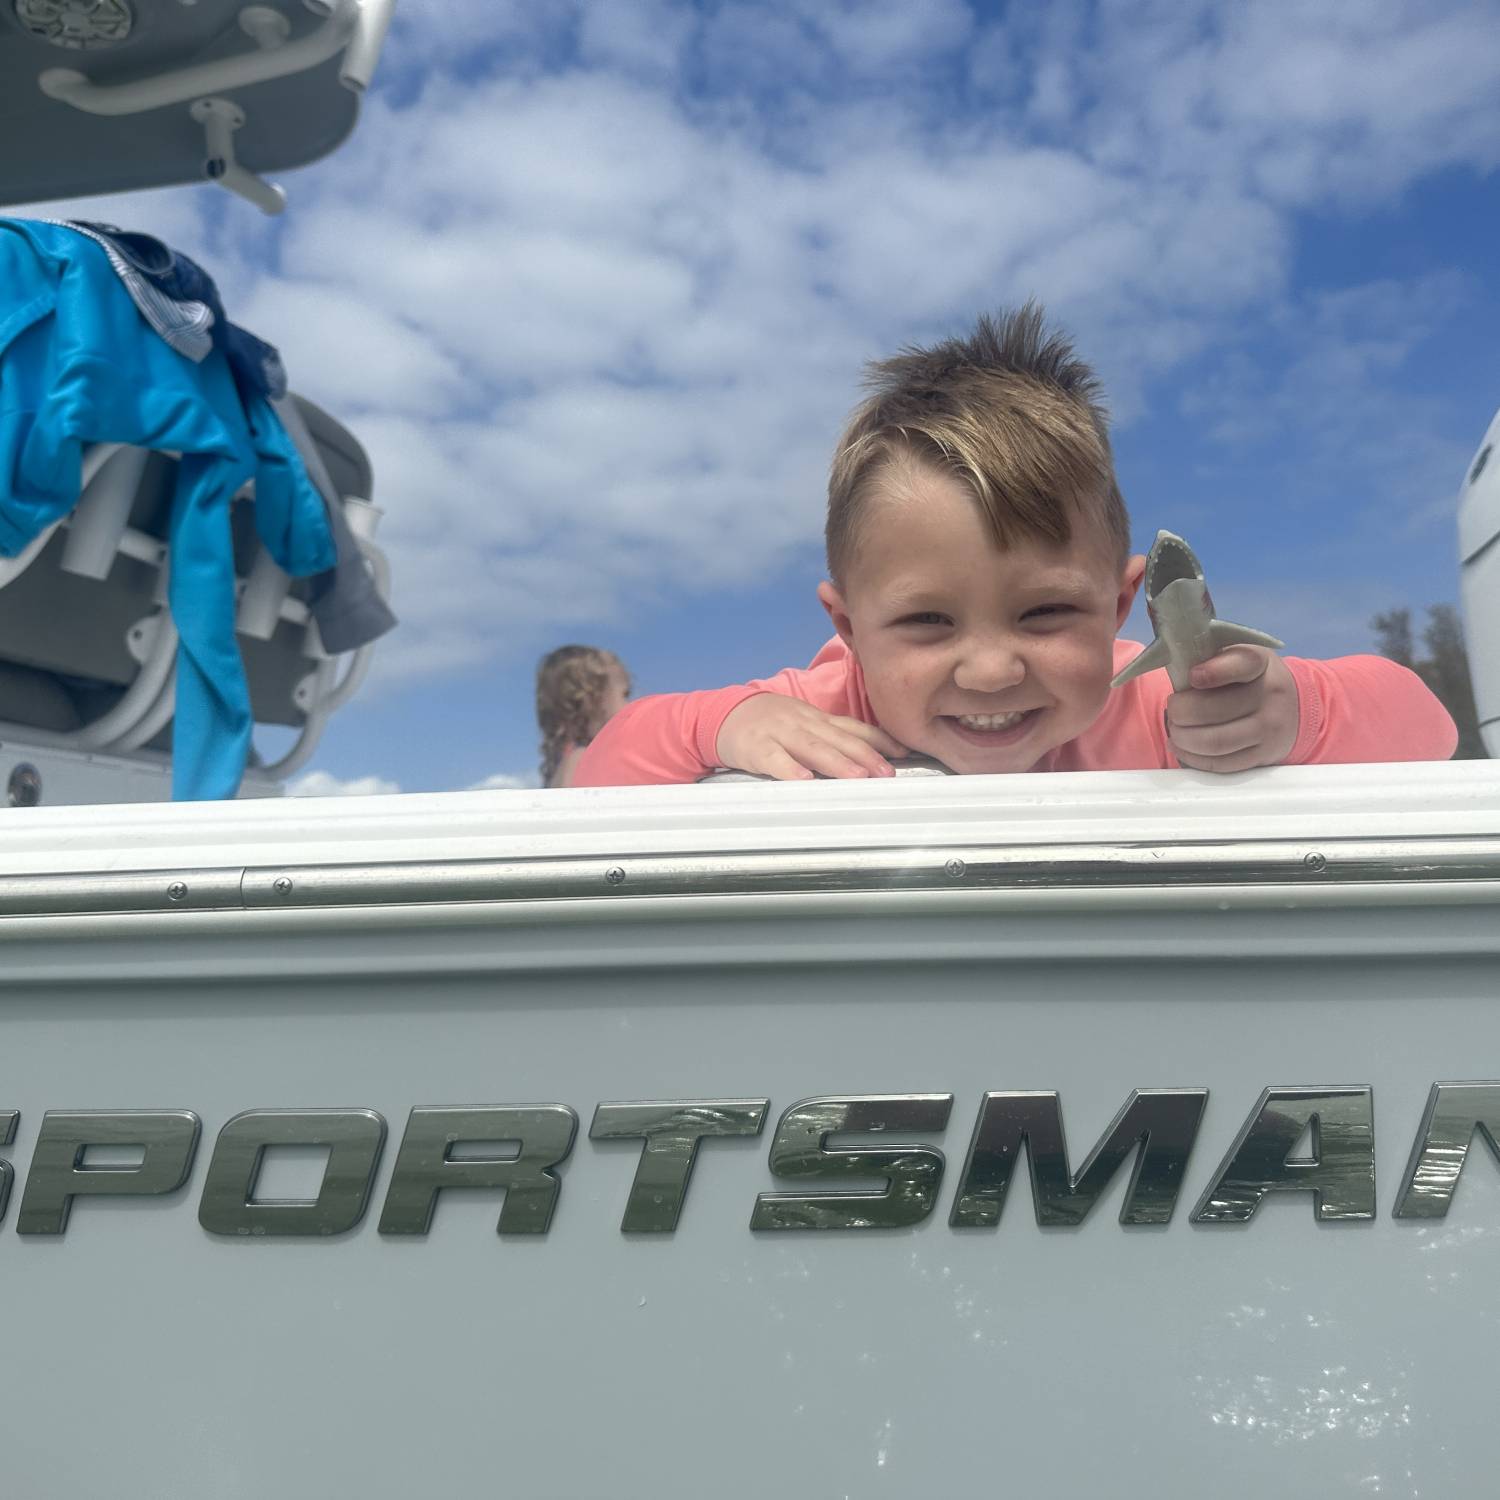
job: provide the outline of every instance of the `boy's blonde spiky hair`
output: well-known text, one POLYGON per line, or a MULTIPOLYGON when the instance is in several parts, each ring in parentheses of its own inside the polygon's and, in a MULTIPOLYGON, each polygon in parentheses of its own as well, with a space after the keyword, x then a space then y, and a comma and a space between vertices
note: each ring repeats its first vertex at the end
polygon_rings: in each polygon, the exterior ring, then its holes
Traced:
POLYGON ((857 408, 838 444, 830 476, 826 534, 829 575, 840 586, 857 544, 861 520, 872 491, 897 467, 914 462, 955 478, 973 494, 998 546, 1008 546, 1023 538, 1066 544, 1078 519, 1102 530, 1122 564, 1129 552, 1129 519, 1113 470, 1107 416, 1098 379, 1061 332, 1046 330, 1042 307, 1030 301, 1018 310, 982 316, 970 337, 948 339, 929 348, 910 347, 867 368, 866 383, 873 393, 857 408))

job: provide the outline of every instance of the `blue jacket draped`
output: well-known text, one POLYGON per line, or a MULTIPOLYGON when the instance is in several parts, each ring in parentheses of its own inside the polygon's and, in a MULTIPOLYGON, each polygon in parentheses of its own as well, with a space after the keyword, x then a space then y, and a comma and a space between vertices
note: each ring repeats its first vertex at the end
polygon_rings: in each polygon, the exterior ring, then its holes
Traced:
POLYGON ((99 245, 65 227, 0 218, 0 554, 14 555, 78 502, 83 448, 110 442, 181 453, 169 527, 169 606, 180 635, 173 747, 174 798, 233 797, 246 766, 252 726, 248 688, 235 636, 236 597, 229 501, 246 481, 255 481, 254 521, 261 539, 280 566, 295 577, 331 568, 336 558, 324 507, 279 419, 263 399, 237 390, 223 353, 216 349, 196 364, 170 348, 142 319, 99 245))

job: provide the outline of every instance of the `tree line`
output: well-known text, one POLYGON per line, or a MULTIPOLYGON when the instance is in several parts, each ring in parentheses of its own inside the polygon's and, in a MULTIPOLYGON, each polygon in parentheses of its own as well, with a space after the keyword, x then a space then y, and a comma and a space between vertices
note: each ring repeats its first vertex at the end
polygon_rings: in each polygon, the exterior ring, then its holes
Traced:
POLYGON ((1400 608, 1377 614, 1371 622, 1380 654, 1416 672, 1450 712, 1459 731, 1459 741, 1453 759, 1482 759, 1488 757, 1480 732, 1468 656, 1458 610, 1450 604, 1430 605, 1421 635, 1422 656, 1418 656, 1410 609, 1400 608))

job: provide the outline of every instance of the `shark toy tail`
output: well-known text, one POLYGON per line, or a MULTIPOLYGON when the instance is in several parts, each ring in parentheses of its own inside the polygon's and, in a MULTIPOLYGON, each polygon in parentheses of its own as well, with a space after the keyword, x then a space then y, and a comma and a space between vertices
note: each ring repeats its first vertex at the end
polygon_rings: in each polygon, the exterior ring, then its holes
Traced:
MULTIPOLYGON (((1285 643, 1273 636, 1255 629, 1215 619, 1210 628, 1211 638, 1215 654, 1233 644, 1247 644, 1279 650, 1285 643)), ((1171 653, 1163 640, 1158 638, 1111 680, 1111 688, 1117 687, 1137 676, 1158 668, 1169 668, 1173 665, 1171 653)))

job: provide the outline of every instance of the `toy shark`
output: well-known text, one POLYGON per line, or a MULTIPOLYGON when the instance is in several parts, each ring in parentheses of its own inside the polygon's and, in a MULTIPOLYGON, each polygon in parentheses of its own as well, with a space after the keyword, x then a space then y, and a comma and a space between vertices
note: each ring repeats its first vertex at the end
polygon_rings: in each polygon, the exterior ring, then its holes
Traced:
POLYGON ((1144 584, 1148 613, 1155 631, 1155 641, 1112 680, 1114 687, 1155 668, 1166 667, 1175 690, 1188 689, 1191 669, 1228 646, 1240 643, 1279 649, 1284 643, 1263 632, 1217 619, 1200 563, 1190 546, 1178 535, 1160 530, 1148 555, 1144 584))

